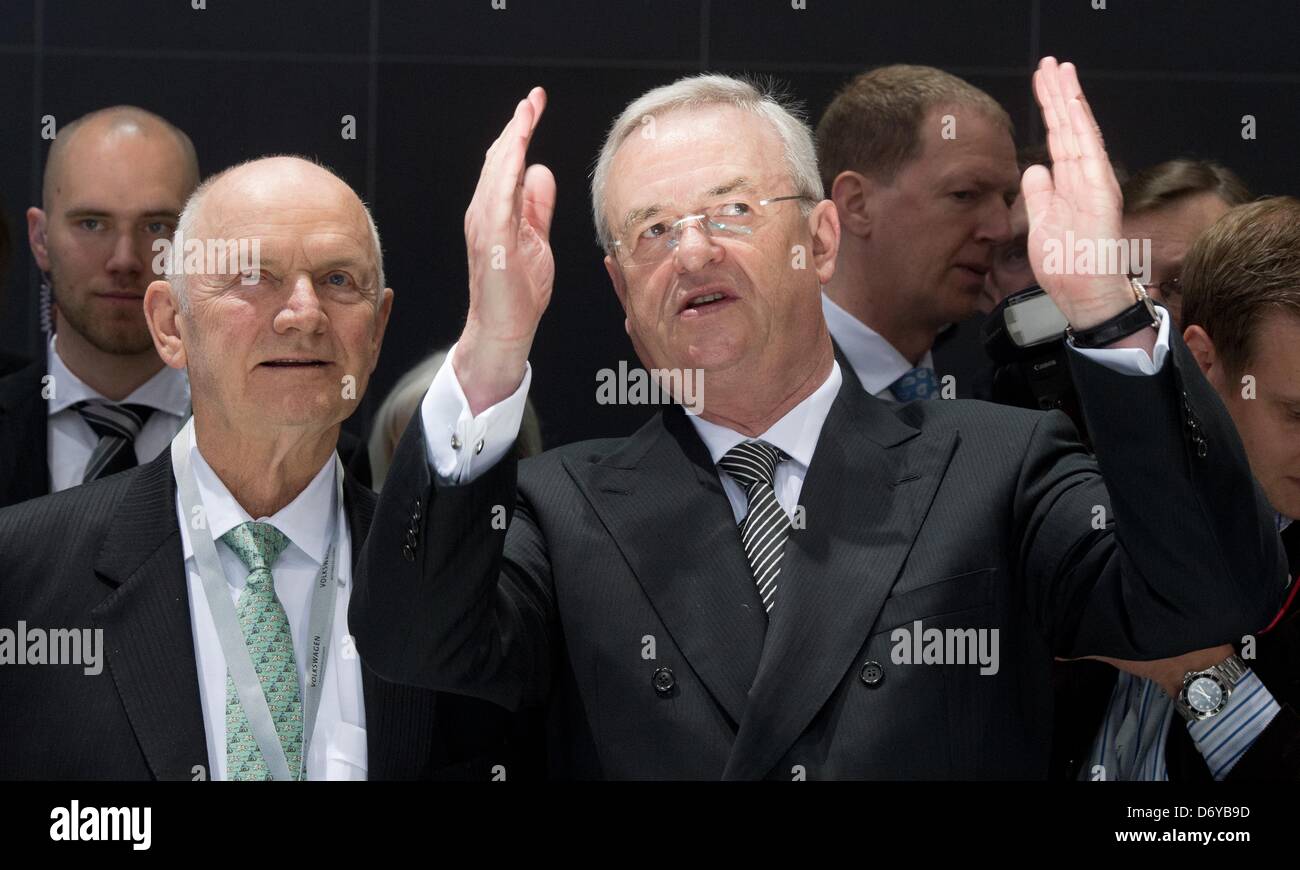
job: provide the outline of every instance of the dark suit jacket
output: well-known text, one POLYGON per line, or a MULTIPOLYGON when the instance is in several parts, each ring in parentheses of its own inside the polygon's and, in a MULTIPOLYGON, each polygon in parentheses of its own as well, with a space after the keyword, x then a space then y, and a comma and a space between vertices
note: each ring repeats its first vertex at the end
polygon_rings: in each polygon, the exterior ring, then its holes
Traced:
MULTIPOLYGON (((43 354, 39 360, 14 373, 0 378, 0 509, 50 493, 50 476, 48 468, 48 408, 42 394, 42 380, 47 372, 46 360, 43 354)), ((366 487, 370 487, 371 475, 365 442, 345 430, 340 430, 338 451, 350 476, 366 487)))
POLYGON ((1052 725, 1051 656, 1096 653, 1150 658, 1217 643, 1266 620, 1277 608, 1283 568, 1271 514, 1254 484, 1232 422, 1177 337, 1171 357, 1156 377, 1127 376, 1080 359, 1075 373, 1097 433, 1101 470, 1077 442, 1066 416, 942 399, 892 407, 865 394, 850 370, 826 420, 800 496, 807 522, 787 539, 776 608, 766 624, 726 495, 705 447, 679 408, 667 409, 631 437, 572 444, 517 465, 508 457, 468 486, 435 485, 418 415, 399 446, 351 599, 351 625, 362 656, 386 679, 482 698, 512 710, 544 705, 551 719, 550 773, 577 778, 1046 778, 1052 725), (986 677, 973 665, 895 664, 891 631, 920 620, 925 628, 998 629, 1001 669, 986 677), (1092 527, 1098 505, 1106 511, 1106 527, 1092 527), (493 527, 511 510, 507 532, 493 527))
POLYGON ((46 362, 43 354, 40 359, 13 373, 0 377, 0 508, 48 494, 50 481, 48 469, 47 406, 42 394, 42 380, 46 374, 46 362))
MULTIPOLYGON (((0 779, 192 779, 194 766, 208 763, 180 532, 175 509, 176 486, 168 450, 137 469, 0 511, 0 627, 14 630, 21 619, 31 628, 103 628, 103 671, 88 676, 81 665, 0 665, 0 779)), ((487 769, 503 732, 491 730, 505 717, 486 704, 384 682, 362 663, 369 773, 371 779, 488 777, 487 769), (441 720, 454 726, 445 732, 434 726, 441 720)), ((359 554, 371 524, 375 497, 368 489, 345 476, 345 502, 354 554, 359 554)))
POLYGON ((956 398, 991 400, 995 366, 992 360, 984 351, 982 329, 986 316, 978 313, 965 320, 952 324, 937 335, 932 352, 936 375, 940 380, 948 374, 955 378, 956 398))

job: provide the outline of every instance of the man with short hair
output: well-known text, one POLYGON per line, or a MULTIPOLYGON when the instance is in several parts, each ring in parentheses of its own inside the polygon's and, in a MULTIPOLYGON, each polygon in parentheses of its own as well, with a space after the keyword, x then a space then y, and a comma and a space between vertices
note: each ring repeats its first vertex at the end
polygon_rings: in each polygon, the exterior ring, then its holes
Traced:
POLYGON ((1124 199, 1124 234, 1127 239, 1151 240, 1150 278, 1147 287, 1152 297, 1170 311, 1176 327, 1183 328, 1180 275, 1184 258, 1198 237, 1229 209, 1249 201, 1251 195, 1244 182, 1231 170, 1217 162, 1184 158, 1166 161, 1136 173, 1122 187, 1124 199))
POLYGON ((825 314, 832 336, 868 393, 892 401, 939 397, 940 377, 953 374, 958 397, 972 397, 978 361, 982 355, 975 329, 967 332, 977 340, 953 361, 953 370, 937 372, 932 350, 942 330, 956 331, 975 313, 995 248, 1011 239, 1010 206, 1017 196, 1019 180, 1011 119, 992 97, 962 79, 932 67, 895 64, 863 73, 844 86, 821 116, 816 135, 820 170, 826 196, 835 203, 842 233, 837 266, 825 289, 825 314))
POLYGON ((179 218, 187 239, 256 242, 257 265, 173 262, 166 279, 150 283, 143 304, 153 346, 171 371, 189 371, 194 415, 165 452, 132 471, 0 511, 0 626, 7 630, 84 629, 107 662, 0 661, 0 692, 7 709, 0 721, 0 779, 351 779, 486 775, 461 750, 496 738, 466 698, 437 703, 438 715, 461 724, 469 736, 454 744, 440 743, 433 692, 387 684, 368 669, 352 647, 347 617, 353 567, 369 529, 375 496, 344 471, 334 455, 342 421, 354 412, 376 364, 394 296, 384 285, 380 239, 368 211, 346 182, 301 157, 272 157, 241 164, 203 183, 179 218))
POLYGON ((155 277, 156 241, 170 240, 183 204, 200 179, 194 147, 185 133, 157 115, 130 105, 101 109, 64 125, 51 145, 45 167, 41 206, 28 209, 28 237, 34 258, 53 295, 54 333, 38 360, 0 380, 0 507, 113 474, 153 458, 166 446, 189 413, 189 390, 184 373, 164 366, 149 335, 143 309, 144 290, 155 277))
POLYGON ((1170 659, 1147 662, 1111 662, 1123 671, 1094 690, 1095 734, 1077 777, 1095 779, 1099 768, 1111 780, 1243 780, 1300 778, 1300 616, 1294 594, 1300 583, 1300 453, 1300 199, 1279 196, 1233 208, 1209 227, 1193 244, 1181 268, 1185 342, 1233 418, 1253 472, 1276 515, 1292 578, 1286 610, 1248 638, 1170 659))
MULTIPOLYGON (((1104 477, 1063 416, 961 401, 886 403, 873 398, 835 356, 822 314, 821 286, 833 279, 840 233, 836 204, 822 198, 810 131, 773 95, 729 76, 697 76, 655 89, 632 101, 612 126, 592 177, 592 210, 628 335, 647 369, 703 371, 698 417, 670 405, 631 437, 573 444, 517 464, 511 453, 529 383, 528 353, 554 286, 555 264, 547 241, 557 192, 549 169, 526 163, 527 146, 546 102, 540 87, 529 94, 488 152, 465 222, 470 282, 468 321, 394 456, 351 606, 360 655, 386 679, 548 714, 552 776, 584 778, 1045 778, 1048 766, 1051 655, 1117 654, 1146 659, 1219 642, 1273 614, 1281 594, 1282 556, 1230 422, 1164 316, 1123 275, 1039 275, 1074 329, 1072 360, 1104 477), (637 135, 652 117, 655 136, 637 135)), ((1023 178, 1034 263, 1067 233, 1106 239, 1120 231, 1120 194, 1073 67, 1046 57, 1034 78, 1055 167, 1032 167, 1023 178)), ((972 306, 980 284, 974 272, 941 281, 972 306)), ((997 215, 982 195, 974 209, 997 215)))

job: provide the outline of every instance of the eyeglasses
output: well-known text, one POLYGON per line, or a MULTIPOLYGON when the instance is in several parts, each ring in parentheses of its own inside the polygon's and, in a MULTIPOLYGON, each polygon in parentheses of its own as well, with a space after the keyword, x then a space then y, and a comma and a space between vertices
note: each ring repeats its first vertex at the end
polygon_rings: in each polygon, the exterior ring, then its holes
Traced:
POLYGON ((694 214, 685 215, 671 221, 650 218, 629 228, 614 243, 615 248, 631 265, 647 265, 660 262, 675 250, 686 227, 695 224, 708 238, 750 236, 769 219, 775 210, 767 207, 784 201, 813 200, 804 193, 750 201, 730 199, 710 206, 694 214))
POLYGON ((1181 278, 1175 277, 1162 282, 1146 283, 1142 285, 1149 293, 1152 290, 1158 291, 1160 299, 1167 299, 1181 294, 1182 290, 1181 278))

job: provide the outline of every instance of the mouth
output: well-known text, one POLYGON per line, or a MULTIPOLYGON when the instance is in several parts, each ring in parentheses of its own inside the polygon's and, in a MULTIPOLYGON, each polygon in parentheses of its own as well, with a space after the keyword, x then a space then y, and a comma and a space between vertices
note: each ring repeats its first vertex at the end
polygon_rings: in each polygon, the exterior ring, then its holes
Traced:
POLYGON ((123 291, 118 292, 113 292, 95 293, 96 297, 102 299, 114 302, 141 303, 143 299, 143 294, 136 294, 123 291))
POLYGON ((297 369, 320 368, 328 366, 329 362, 322 360, 310 358, 284 358, 270 360, 260 363, 258 367, 264 367, 276 369, 297 369))
POLYGON ((712 313, 736 301, 736 297, 724 289, 705 287, 696 291, 686 297, 679 311, 679 315, 685 318, 693 318, 712 313))
POLYGON ((983 280, 986 274, 990 271, 990 267, 977 264, 958 264, 956 268, 977 279, 983 280))

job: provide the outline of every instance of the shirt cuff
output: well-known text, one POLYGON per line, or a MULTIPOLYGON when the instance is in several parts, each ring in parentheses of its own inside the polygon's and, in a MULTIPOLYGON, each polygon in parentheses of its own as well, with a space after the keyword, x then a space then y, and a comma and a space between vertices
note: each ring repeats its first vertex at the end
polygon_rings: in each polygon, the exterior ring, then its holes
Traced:
POLYGON ((1160 321, 1157 339, 1150 357, 1143 348, 1075 348, 1072 342, 1066 341, 1072 350, 1119 373, 1134 375, 1150 375, 1158 373, 1162 367, 1169 348, 1169 335, 1171 320, 1167 310, 1157 304, 1155 308, 1160 321))
POLYGON ((1255 742, 1280 711, 1280 706, 1254 672, 1248 670, 1245 677, 1237 683, 1223 710, 1211 718, 1187 723, 1189 733, 1216 780, 1224 779, 1238 760, 1255 742))
POLYGON ((429 462, 439 482, 446 485, 468 484, 492 467, 513 447, 521 428, 531 377, 531 366, 526 362, 522 383, 511 396, 473 416, 468 401, 455 374, 453 362, 457 346, 453 345, 420 404, 429 462))

